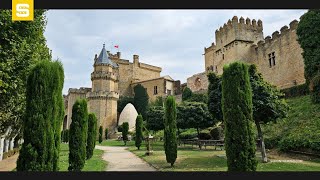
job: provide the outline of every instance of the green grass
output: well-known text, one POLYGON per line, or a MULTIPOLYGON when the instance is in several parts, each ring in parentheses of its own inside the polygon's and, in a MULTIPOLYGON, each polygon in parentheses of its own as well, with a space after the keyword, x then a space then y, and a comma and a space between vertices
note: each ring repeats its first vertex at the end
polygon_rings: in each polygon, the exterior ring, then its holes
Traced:
MULTIPOLYGON (((86 160, 84 168, 83 167, 82 171, 105 171, 107 164, 107 162, 102 159, 102 156, 104 152, 103 150, 94 149, 93 157, 91 159, 87 160, 86 160)), ((68 144, 61 144, 60 148, 59 167, 59 171, 68 171, 68 163, 69 149, 68 144)))
POLYGON ((301 148, 312 149, 315 151, 320 151, 320 146, 312 143, 313 142, 320 142, 320 104, 315 104, 311 103, 311 99, 309 95, 306 96, 304 96, 287 99, 287 102, 290 107, 290 109, 288 113, 288 117, 280 120, 276 123, 272 123, 263 126, 263 130, 267 145, 269 145, 267 141, 272 142, 272 140, 277 148, 281 145, 276 143, 284 139, 286 142, 285 146, 290 145, 290 149, 297 149, 301 148), (291 142, 297 142, 296 144, 292 144, 291 142))
MULTIPOLYGON (((130 141, 132 142, 128 145, 128 149, 139 157, 141 158, 161 171, 227 171, 227 163, 225 153, 225 151, 217 150, 209 149, 211 150, 201 150, 194 146, 193 148, 189 145, 184 146, 178 148, 178 157, 173 168, 171 168, 169 163, 166 162, 165 153, 163 150, 163 142, 157 142, 152 144, 153 155, 149 156, 145 155, 146 149, 145 143, 143 143, 139 151, 134 145, 134 141, 130 141)), ((314 161, 305 161, 296 163, 288 162, 279 162, 259 163, 256 171, 320 171, 320 163, 319 159, 314 161)), ((123 146, 123 142, 117 141, 108 140, 103 144, 109 146, 123 146)), ((261 153, 257 152, 257 157, 261 153)))

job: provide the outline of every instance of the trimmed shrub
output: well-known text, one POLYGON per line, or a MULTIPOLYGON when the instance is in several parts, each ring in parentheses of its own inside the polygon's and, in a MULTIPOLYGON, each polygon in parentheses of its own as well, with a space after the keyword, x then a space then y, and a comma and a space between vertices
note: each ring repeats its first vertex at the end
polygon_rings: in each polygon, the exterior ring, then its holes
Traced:
POLYGON ((182 101, 183 101, 187 100, 192 97, 193 94, 190 88, 189 87, 185 87, 182 94, 182 101))
POLYGON ((164 108, 161 106, 155 106, 148 108, 146 115, 147 115, 146 124, 146 128, 149 130, 155 130, 153 131, 163 130, 164 128, 163 122, 164 112, 164 108))
POLYGON ((75 103, 72 108, 72 118, 71 116, 72 121, 70 125, 70 129, 69 150, 69 165, 68 170, 71 171, 81 171, 84 166, 86 158, 86 148, 87 140, 88 124, 88 120, 87 101, 84 99, 78 99, 75 103))
POLYGON ((257 166, 257 161, 255 158, 256 146, 254 130, 252 96, 252 92, 249 77, 248 66, 240 62, 235 62, 227 66, 225 66, 223 70, 222 81, 222 106, 225 129, 225 146, 227 159, 228 171, 255 171, 257 166))
POLYGON ((119 125, 117 129, 119 131, 117 132, 122 132, 122 125, 119 125))
POLYGON ((86 154, 86 158, 89 159, 93 156, 93 153, 95 146, 97 134, 97 119, 94 113, 90 113, 88 116, 88 135, 87 139, 86 154))
POLYGON ((179 139, 194 139, 198 137, 198 134, 196 130, 192 132, 188 131, 183 132, 179 134, 179 139))
POLYGON ((126 144, 127 140, 128 142, 128 137, 129 123, 128 122, 124 122, 122 125, 123 129, 122 130, 122 134, 123 140, 126 146, 126 144))
POLYGON ((212 137, 209 130, 205 129, 207 130, 204 130, 200 131, 198 139, 199 138, 201 140, 208 140, 212 139, 212 137))
POLYGON ((134 105, 138 113, 142 115, 143 119, 146 119, 146 112, 148 108, 149 101, 149 97, 145 88, 140 84, 139 84, 134 87, 134 105))
POLYGON ((166 161, 172 165, 170 166, 173 166, 176 160, 177 156, 177 136, 176 138, 177 132, 177 126, 176 117, 177 119, 176 105, 175 98, 172 96, 168 96, 165 102, 165 109, 164 128, 164 146, 166 157, 166 161))
POLYGON ((64 142, 67 143, 69 142, 69 129, 65 129, 67 130, 64 130, 64 142))
POLYGON ((224 138, 224 132, 222 127, 220 126, 216 126, 218 127, 215 127, 210 130, 210 134, 212 138, 212 139, 217 140, 225 139, 224 138))
POLYGON ((143 126, 142 128, 143 124, 143 119, 141 115, 138 115, 136 119, 136 126, 135 124, 136 129, 135 138, 134 136, 135 141, 135 145, 138 149, 139 151, 143 138, 143 134, 142 130, 143 126))
POLYGON ((99 128, 99 143, 101 144, 103 140, 102 136, 103 132, 103 128, 101 125, 99 128))

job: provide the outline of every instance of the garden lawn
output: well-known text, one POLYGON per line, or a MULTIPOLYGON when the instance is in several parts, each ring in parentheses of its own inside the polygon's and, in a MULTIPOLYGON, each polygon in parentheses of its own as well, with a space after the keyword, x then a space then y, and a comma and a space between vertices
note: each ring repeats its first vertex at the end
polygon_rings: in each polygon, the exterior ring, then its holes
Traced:
MULTIPOLYGON (((138 151, 134 145, 134 141, 129 142, 131 143, 127 143, 129 150, 141 158, 161 171, 227 171, 227 163, 225 154, 225 150, 214 150, 210 146, 211 150, 201 150, 197 147, 189 145, 178 147, 178 157, 175 163, 173 168, 171 168, 169 163, 166 162, 165 153, 163 150, 163 142, 159 142, 153 143, 152 147, 153 151, 153 155, 149 156, 145 156, 146 147, 144 142, 138 151)), ((279 162, 259 163, 256 171, 320 171, 320 160, 312 160, 314 161, 290 162, 279 162)), ((117 141, 109 140, 104 142, 101 144, 108 146, 124 146, 122 141, 117 141)), ((257 157, 260 157, 260 152, 257 152, 257 157)), ((277 159, 269 158, 275 160, 277 159)))
MULTIPOLYGON (((106 170, 107 162, 102 159, 102 156, 104 152, 103 150, 94 149, 93 157, 91 159, 87 160, 86 160, 84 168, 83 167, 82 171, 104 171, 106 170)), ((61 143, 60 148, 59 167, 59 171, 68 171, 68 164, 69 148, 68 144, 61 143)))

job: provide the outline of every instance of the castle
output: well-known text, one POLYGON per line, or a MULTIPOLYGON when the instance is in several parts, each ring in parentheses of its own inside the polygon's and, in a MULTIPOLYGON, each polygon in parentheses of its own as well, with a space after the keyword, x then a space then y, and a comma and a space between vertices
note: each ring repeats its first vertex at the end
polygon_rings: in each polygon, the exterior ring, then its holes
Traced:
POLYGON ((265 80, 281 89, 287 88, 305 83, 304 72, 304 64, 302 54, 302 50, 297 40, 297 36, 296 31, 298 24, 297 20, 292 21, 289 25, 291 27, 284 26, 278 31, 272 32, 272 37, 268 36, 264 38, 263 31, 263 24, 261 20, 256 21, 254 18, 252 21, 248 18, 245 20, 242 16, 239 20, 237 16, 235 16, 221 27, 215 31, 215 42, 210 47, 204 48, 205 66, 204 72, 192 76, 187 79, 187 86, 194 92, 206 92, 208 85, 208 80, 206 76, 208 72, 214 72, 220 75, 223 73, 223 66, 238 60, 247 63, 256 64, 258 70, 262 75, 265 80))
POLYGON ((113 134, 116 130, 118 118, 117 107, 117 101, 120 96, 133 96, 133 89, 137 84, 141 84, 146 88, 150 101, 154 101, 159 96, 173 95, 177 92, 176 87, 180 87, 180 81, 175 81, 169 76, 160 76, 162 69, 161 67, 154 66, 139 62, 139 55, 133 55, 133 63, 125 59, 121 59, 121 53, 119 52, 113 54, 106 50, 104 44, 99 56, 95 55, 93 66, 94 68, 91 74, 92 88, 83 87, 79 88, 69 88, 68 95, 64 95, 65 101, 65 116, 63 125, 63 129, 69 129, 71 123, 72 111, 72 107, 76 100, 80 98, 87 99, 88 103, 88 113, 95 113, 98 120, 97 125, 103 127, 103 129, 108 128, 108 133, 113 134))

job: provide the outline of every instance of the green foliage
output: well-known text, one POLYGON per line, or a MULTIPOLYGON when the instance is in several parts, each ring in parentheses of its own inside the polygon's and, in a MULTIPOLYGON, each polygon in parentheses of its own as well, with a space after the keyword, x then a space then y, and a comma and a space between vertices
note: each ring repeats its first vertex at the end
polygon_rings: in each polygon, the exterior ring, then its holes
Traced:
POLYGON ((63 142, 68 143, 69 141, 69 129, 65 129, 63 135, 63 142))
POLYGON ((117 129, 118 129, 118 132, 122 132, 122 128, 123 130, 122 125, 119 125, 117 129))
POLYGON ((208 140, 212 139, 212 137, 209 130, 207 129, 203 129, 205 130, 201 130, 199 134, 199 137, 197 137, 201 140, 208 140))
POLYGON ((0 10, 0 87, 0 134, 3 134, 9 127, 13 128, 10 136, 20 135, 17 137, 22 137, 23 124, 23 120, 26 108, 26 92, 27 76, 34 65, 38 62, 44 60, 52 60, 49 51, 46 45, 46 41, 44 36, 44 32, 46 24, 46 19, 45 10, 34 10, 34 21, 27 22, 19 21, 12 21, 12 10, 0 10))
POLYGON ((206 128, 212 126, 214 123, 214 121, 210 114, 206 104, 205 103, 197 102, 182 102, 184 103, 180 103, 177 107, 177 126, 182 129, 193 128, 206 128))
POLYGON ((105 138, 107 141, 108 137, 108 128, 106 128, 105 131, 105 138))
POLYGON ((307 10, 309 11, 300 17, 300 21, 297 28, 298 41, 303 51, 302 55, 303 55, 305 67, 305 77, 307 81, 307 84, 309 84, 312 78, 318 74, 319 73, 320 63, 319 59, 320 57, 320 47, 319 43, 320 39, 320 28, 319 30, 320 22, 320 10, 307 10))
POLYGON ((102 135, 103 137, 103 128, 101 125, 99 128, 99 139, 98 139, 100 144, 101 144, 103 140, 102 135))
POLYGON ((97 134, 97 119, 94 113, 90 113, 88 116, 88 130, 87 137, 86 154, 86 158, 89 159, 93 156, 93 153, 95 146, 97 134))
POLYGON ((160 96, 157 96, 155 101, 151 102, 150 104, 151 108, 153 106, 163 106, 164 100, 163 101, 164 98, 160 96))
POLYGON ((228 171, 255 171, 257 166, 257 162, 255 158, 256 147, 255 136, 253 128, 253 116, 252 93, 248 70, 248 66, 240 62, 235 62, 227 66, 225 66, 223 70, 222 81, 222 107, 225 129, 225 146, 227 159, 228 171))
POLYGON ((303 84, 295 86, 288 88, 280 90, 282 91, 280 92, 284 93, 286 98, 294 97, 303 96, 309 94, 309 89, 307 85, 308 84, 303 84))
POLYGON ((135 141, 135 145, 138 149, 139 151, 143 138, 143 134, 142 130, 143 126, 142 128, 143 124, 143 119, 141 115, 138 115, 136 121, 135 129, 136 129, 135 141))
POLYGON ((184 101, 192 97, 193 94, 190 88, 186 87, 185 87, 182 94, 182 101, 184 101))
POLYGON ((288 106, 283 98, 284 95, 276 87, 269 84, 268 82, 264 81, 261 74, 257 72, 256 66, 252 64, 249 67, 250 84, 251 84, 253 94, 252 98, 253 110, 253 118, 256 122, 257 123, 267 123, 271 121, 275 121, 280 118, 286 117, 287 116, 288 106))
POLYGON ((163 130, 164 128, 163 120, 164 116, 164 110, 163 106, 151 106, 148 110, 146 114, 147 118, 146 123, 146 128, 149 130, 155 130, 153 131, 163 130))
POLYGON ((312 93, 311 94, 311 98, 313 103, 320 103, 320 71, 319 74, 313 77, 310 84, 311 89, 310 89, 312 93))
POLYGON ((172 165, 170 166, 173 166, 176 160, 177 156, 177 130, 177 121, 176 123, 177 114, 175 98, 172 96, 168 96, 165 102, 165 107, 164 126, 164 146, 166 157, 166 161, 172 165))
POLYGON ((212 138, 212 139, 217 140, 225 139, 224 138, 224 131, 222 127, 220 126, 216 126, 214 127, 210 130, 210 134, 212 138))
POLYGON ((281 151, 287 152, 291 150, 295 150, 307 152, 311 151, 315 152, 319 152, 320 126, 320 105, 312 103, 310 95, 306 95, 308 96, 304 96, 288 99, 287 101, 290 108, 288 113, 288 117, 279 120, 275 123, 271 122, 262 126, 263 132, 265 136, 266 148, 280 148, 281 151))
POLYGON ((199 102, 206 103, 208 102, 208 98, 207 94, 195 93, 193 93, 190 98, 189 98, 184 101, 195 102, 199 102))
POLYGON ((22 146, 21 152, 17 161, 17 171, 57 171, 58 169, 59 148, 61 136, 60 133, 61 124, 63 119, 64 107, 62 97, 62 91, 64 79, 62 64, 56 61, 53 62, 49 61, 41 61, 32 69, 27 78, 26 99, 26 112, 23 124, 24 130, 23 136, 24 142, 22 146))
POLYGON ((126 146, 126 144, 127 140, 128 142, 128 137, 129 123, 127 122, 123 122, 122 126, 123 130, 122 128, 122 134, 123 140, 126 146))
POLYGON ((68 170, 71 171, 81 171, 84 166, 86 158, 86 148, 87 140, 88 124, 88 120, 87 101, 84 99, 78 99, 75 103, 72 108, 72 118, 71 116, 72 121, 70 125, 70 129, 69 148, 69 165, 68 170))
POLYGON ((143 119, 146 119, 146 112, 148 108, 149 98, 149 97, 145 88, 140 84, 139 84, 134 87, 134 105, 138 113, 142 115, 143 119))
POLYGON ((120 96, 117 102, 117 109, 118 113, 121 113, 125 106, 129 103, 134 104, 134 98, 129 96, 120 96))
POLYGON ((208 75, 209 86, 208 87, 208 100, 207 102, 209 111, 214 119, 216 119, 216 121, 223 121, 223 117, 221 103, 222 93, 222 89, 221 85, 222 81, 221 77, 212 72, 211 71, 208 75))
POLYGON ((194 139, 198 137, 198 134, 196 129, 192 128, 188 129, 184 131, 179 134, 179 139, 194 139))

